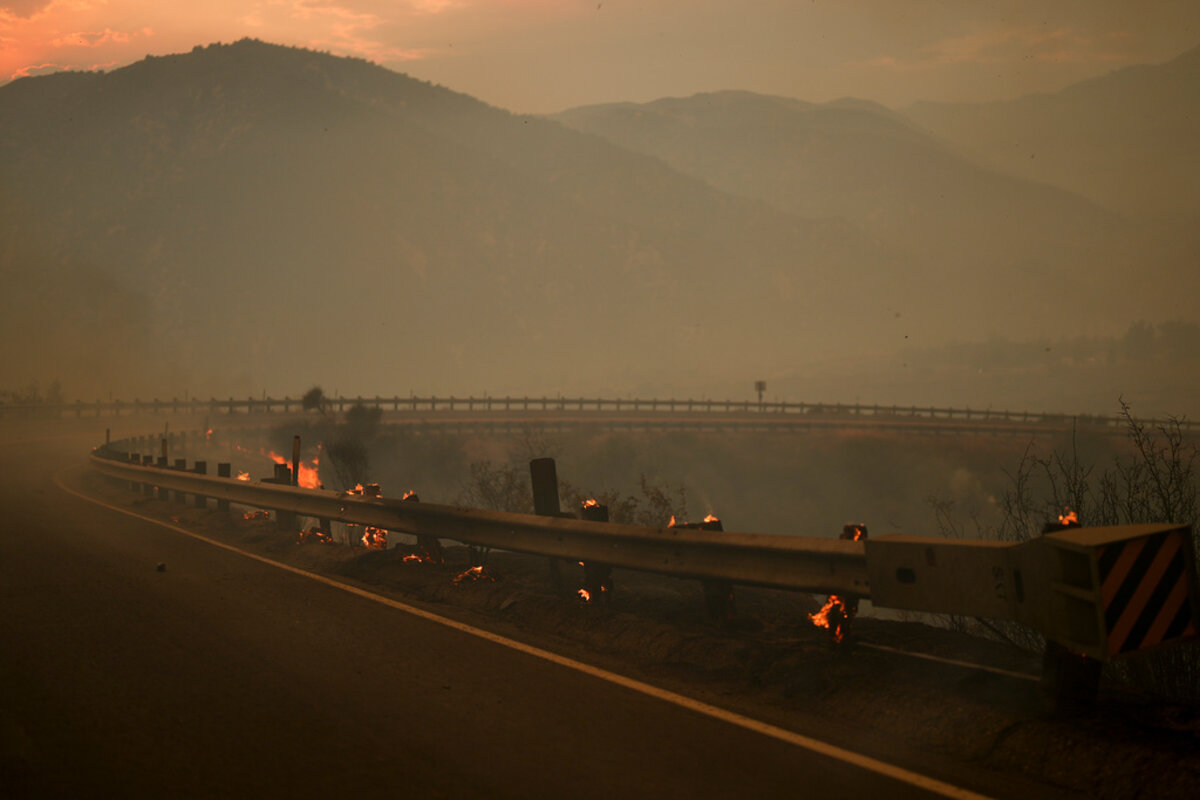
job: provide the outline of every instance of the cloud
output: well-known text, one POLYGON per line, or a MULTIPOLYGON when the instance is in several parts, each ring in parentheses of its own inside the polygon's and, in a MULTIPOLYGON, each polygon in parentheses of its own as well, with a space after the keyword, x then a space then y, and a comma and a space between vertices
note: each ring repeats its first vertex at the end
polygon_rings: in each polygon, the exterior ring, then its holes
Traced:
MULTIPOLYGON (((378 62, 393 62, 419 60, 428 54, 427 50, 410 48, 382 41, 379 37, 370 36, 370 32, 380 28, 387 20, 372 12, 358 10, 347 5, 316 0, 293 0, 291 15, 293 19, 315 23, 326 29, 309 40, 307 44, 316 49, 325 49, 338 53, 354 55, 378 62)), ((458 4, 450 0, 428 0, 412 4, 432 14, 458 4)))
POLYGON ((15 70, 10 77, 14 80, 18 78, 49 74, 70 69, 66 64, 48 63, 29 65, 15 70))
POLYGON ((98 47, 110 43, 127 43, 140 34, 138 32, 132 33, 115 31, 108 27, 104 31, 96 32, 77 32, 50 40, 50 44, 55 47, 98 47))
POLYGON ((0 14, 7 12, 13 16, 21 18, 29 18, 49 6, 53 0, 0 0, 0 14))

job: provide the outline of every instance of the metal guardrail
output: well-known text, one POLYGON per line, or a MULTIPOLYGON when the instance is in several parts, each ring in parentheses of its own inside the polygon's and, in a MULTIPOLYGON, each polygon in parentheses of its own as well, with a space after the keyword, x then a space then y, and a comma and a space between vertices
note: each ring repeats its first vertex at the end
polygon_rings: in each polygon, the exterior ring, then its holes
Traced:
MULTIPOLYGON (((359 404, 387 411, 412 414, 475 413, 491 415, 572 412, 573 420, 588 415, 645 415, 671 417, 704 415, 710 417, 749 417, 779 421, 856 420, 903 424, 924 420, 944 424, 957 421, 964 430, 982 427, 995 431, 1001 426, 1023 426, 1021 430, 1084 428, 1124 432, 1127 422, 1123 417, 1108 415, 1074 415, 1037 412, 946 407, 770 401, 657 398, 526 397, 412 396, 336 397, 325 398, 325 407, 340 412, 359 404)), ((118 416, 130 414, 263 414, 303 412, 302 398, 260 398, 230 399, 202 399, 78 401, 72 403, 0 404, 0 417, 47 416, 118 416)), ((1181 418, 1179 425, 1186 432, 1195 432, 1197 423, 1181 418)), ((1152 427, 1167 424, 1169 420, 1149 419, 1138 421, 1152 427)), ((744 419, 737 424, 755 424, 755 420, 744 419)))
POLYGON ((742 585, 866 596, 867 590, 865 550, 862 542, 743 533, 720 533, 682 528, 660 528, 520 514, 378 498, 210 476, 120 462, 94 452, 91 463, 98 472, 114 478, 259 508, 290 512, 309 517, 377 527, 398 532, 551 557, 598 562, 612 566, 688 578, 722 580, 742 585))
POLYGON ((212 476, 130 462, 129 440, 107 444, 92 454, 91 464, 99 473, 123 481, 299 515, 375 527, 437 539, 695 579, 714 585, 743 585, 870 598, 882 607, 1014 620, 1034 628, 1052 640, 1101 661, 1180 639, 1194 638, 1200 631, 1200 601, 1191 528, 1177 525, 1141 525, 1068 529, 1021 543, 940 539, 896 534, 859 541, 618 524, 552 516, 527 515, 377 498, 212 476))

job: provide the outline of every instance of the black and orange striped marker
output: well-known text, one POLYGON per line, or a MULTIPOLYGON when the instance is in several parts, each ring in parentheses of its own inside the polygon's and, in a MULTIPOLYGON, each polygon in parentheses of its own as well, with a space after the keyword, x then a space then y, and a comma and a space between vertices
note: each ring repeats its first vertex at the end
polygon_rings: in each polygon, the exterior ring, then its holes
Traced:
POLYGON ((1152 646, 1169 640, 1196 635, 1197 627, 1191 600, 1189 542, 1185 530, 1174 530, 1139 538, 1115 542, 1101 548, 1097 558, 1109 653, 1114 656, 1152 646))

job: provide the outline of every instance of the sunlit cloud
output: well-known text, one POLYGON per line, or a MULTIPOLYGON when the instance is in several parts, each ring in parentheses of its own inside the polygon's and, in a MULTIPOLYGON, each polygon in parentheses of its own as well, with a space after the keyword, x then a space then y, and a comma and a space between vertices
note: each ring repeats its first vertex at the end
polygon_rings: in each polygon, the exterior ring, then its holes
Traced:
POLYGON ((12 74, 13 79, 53 73, 71 69, 66 64, 48 63, 29 65, 21 68, 12 74))
POLYGON ((50 45, 56 47, 85 47, 94 48, 110 43, 127 43, 139 36, 152 35, 152 30, 148 28, 133 32, 115 31, 107 27, 104 31, 96 32, 77 32, 50 40, 50 45))

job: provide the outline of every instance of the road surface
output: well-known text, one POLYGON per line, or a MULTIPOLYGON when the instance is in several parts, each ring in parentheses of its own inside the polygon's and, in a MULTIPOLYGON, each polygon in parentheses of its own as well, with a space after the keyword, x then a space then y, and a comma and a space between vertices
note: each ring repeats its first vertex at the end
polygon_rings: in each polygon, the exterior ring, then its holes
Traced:
POLYGON ((0 429, 0 599, 0 796, 28 797, 689 797, 927 797, 949 788, 857 765, 444 625, 84 501, 54 484, 57 475, 69 486, 96 435, 8 428, 0 429))

